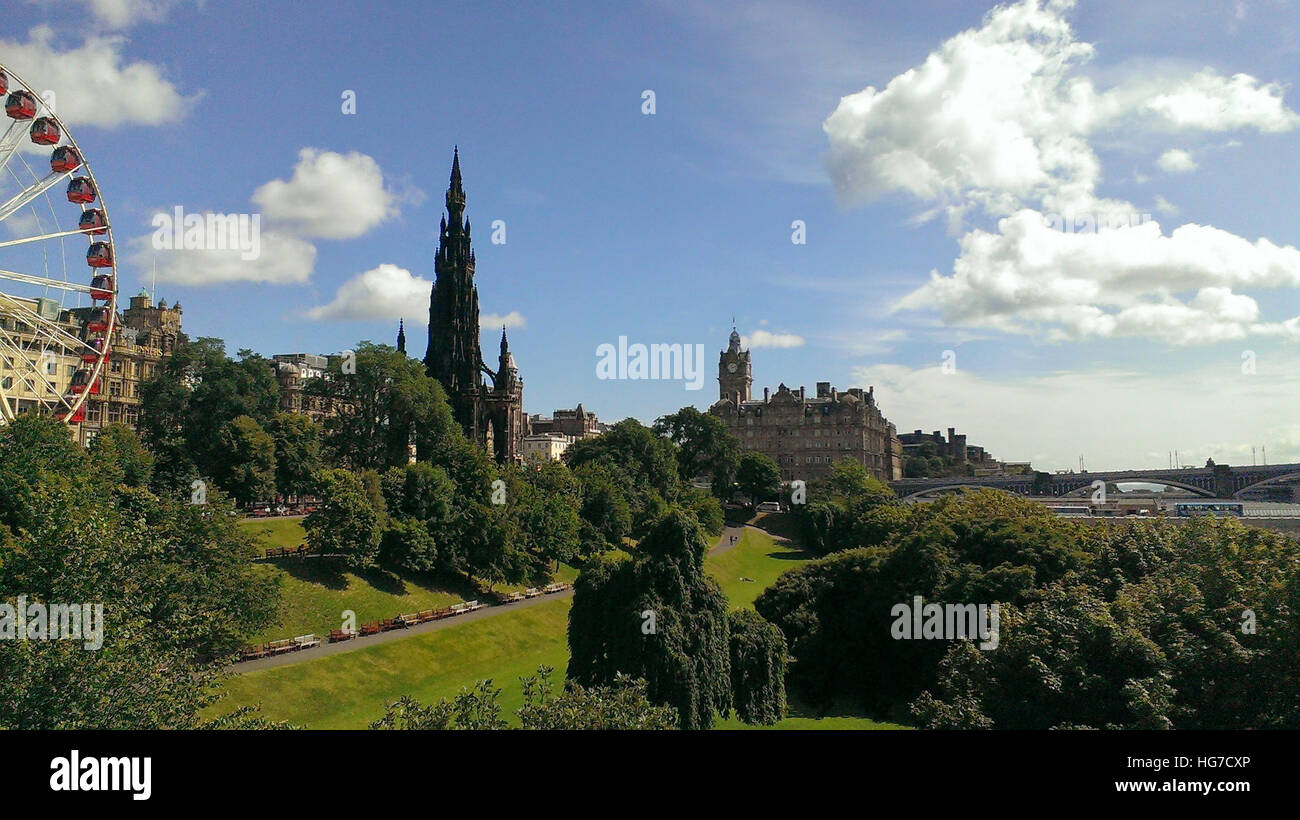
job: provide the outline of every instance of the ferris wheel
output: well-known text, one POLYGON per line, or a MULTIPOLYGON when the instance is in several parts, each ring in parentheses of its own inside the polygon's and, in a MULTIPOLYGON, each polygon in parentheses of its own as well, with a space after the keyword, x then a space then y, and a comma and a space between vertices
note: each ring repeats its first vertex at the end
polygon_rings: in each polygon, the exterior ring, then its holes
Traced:
POLYGON ((0 118, 0 426, 27 412, 52 415, 70 425, 85 422, 88 397, 99 394, 101 375, 108 366, 117 314, 117 276, 111 225, 95 178, 70 132, 57 117, 49 101, 0 63, 0 96, 4 101, 4 116, 0 118))

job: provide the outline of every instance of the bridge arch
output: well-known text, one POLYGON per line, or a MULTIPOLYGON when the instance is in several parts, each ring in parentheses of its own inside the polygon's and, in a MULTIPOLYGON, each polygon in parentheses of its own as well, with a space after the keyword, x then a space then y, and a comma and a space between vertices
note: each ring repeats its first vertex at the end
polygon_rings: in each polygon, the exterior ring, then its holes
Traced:
POLYGON ((927 487, 901 497, 903 502, 915 502, 932 496, 936 498, 948 495, 972 493, 981 490, 991 490, 1023 498, 1023 494, 1017 493, 1012 490, 1003 487, 972 483, 953 484, 927 487))
POLYGON ((1300 481, 1300 472, 1294 472, 1270 477, 1242 487, 1234 492, 1232 498, 1242 498, 1247 491, 1277 482, 1279 483, 1288 479, 1296 481, 1300 481))
MULTIPOLYGON (((1104 480, 1107 485, 1130 484, 1148 484, 1173 487, 1186 490, 1200 497, 1211 498, 1215 497, 1215 492, 1190 483, 1165 478, 1143 477, 1132 477, 1126 476, 1120 479, 1106 479, 1098 478, 1093 480, 1104 480)), ((1091 494, 1092 490, 1091 482, 1070 490, 1061 497, 1075 496, 1080 497, 1085 497, 1091 494)))

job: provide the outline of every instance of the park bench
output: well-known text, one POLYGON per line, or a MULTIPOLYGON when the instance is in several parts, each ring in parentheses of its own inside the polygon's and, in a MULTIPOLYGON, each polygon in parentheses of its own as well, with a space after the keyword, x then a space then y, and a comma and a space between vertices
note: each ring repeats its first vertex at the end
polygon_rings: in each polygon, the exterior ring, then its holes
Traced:
POLYGON ((332 630, 329 635, 329 639, 330 643, 343 641, 352 639, 356 637, 356 632, 350 629, 341 629, 337 630, 332 630))
POLYGON ((363 624, 361 628, 361 635, 366 636, 380 633, 382 626, 380 622, 376 621, 371 623, 363 624))
POLYGON ((433 609, 419 611, 417 614, 418 621, 422 623, 436 619, 437 615, 437 610, 433 609))
POLYGON ((321 641, 313 634, 298 636, 292 639, 299 649, 305 649, 317 647, 321 646, 321 641))
POLYGON ((525 599, 524 593, 519 592, 504 593, 501 599, 502 603, 512 603, 525 599))
POLYGON ((536 597, 543 594, 539 589, 535 588, 529 588, 525 590, 524 594, 526 598, 531 598, 536 597))
POLYGON ((567 584, 563 583, 552 583, 543 589, 545 594, 554 594, 563 591, 567 588, 567 584))
POLYGON ((452 615, 458 615, 463 613, 469 611, 465 603, 458 603, 450 607, 449 614, 452 615))
POLYGON ((472 601, 465 602, 464 605, 466 607, 466 611, 474 611, 483 607, 483 605, 477 600, 470 600, 472 601))
POLYGON ((382 631, 389 631, 397 629, 406 628, 408 625, 400 618, 386 619, 382 622, 382 631))
POLYGON ((419 624, 421 621, 418 613, 407 614, 399 615, 397 620, 402 621, 407 627, 414 625, 419 624))
POLYGON ((267 653, 266 647, 261 645, 249 645, 240 650, 240 660, 247 660, 265 657, 267 653))
POLYGON ((286 652, 295 651, 300 648, 292 638, 269 642, 267 648, 271 655, 276 655, 281 654, 286 652))
POLYGON ((285 548, 268 548, 265 552, 265 558, 283 557, 286 553, 285 548))

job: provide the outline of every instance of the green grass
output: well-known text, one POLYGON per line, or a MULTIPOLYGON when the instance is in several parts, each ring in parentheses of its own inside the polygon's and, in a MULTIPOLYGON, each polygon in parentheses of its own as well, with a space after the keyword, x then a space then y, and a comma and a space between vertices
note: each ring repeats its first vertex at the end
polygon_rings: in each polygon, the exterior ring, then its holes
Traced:
POLYGON ((810 561, 811 557, 794 547, 778 544, 772 536, 759 530, 746 529, 739 543, 726 552, 706 558, 706 569, 716 579, 734 608, 752 608, 754 601, 762 591, 771 585, 780 574, 810 561))
MULTIPOLYGON (((310 633, 323 636, 342 626, 342 611, 353 610, 358 625, 420 610, 444 607, 479 596, 473 585, 412 573, 398 573, 376 569, 358 573, 344 570, 334 561, 311 558, 301 559, 291 557, 271 560, 255 565, 255 571, 281 579, 281 601, 277 623, 248 638, 248 643, 260 643, 310 633)), ((282 546, 295 547, 306 538, 299 519, 249 519, 240 523, 258 542, 262 549, 282 546)), ((562 564, 556 580, 573 582, 578 570, 562 564)), ((498 586, 496 591, 512 591, 524 587, 498 586)))
POLYGON ((523 703, 519 677, 534 674, 540 664, 555 667, 554 682, 562 682, 567 661, 566 627, 569 601, 558 600, 441 630, 312 660, 239 675, 224 684, 228 696, 207 711, 210 718, 242 706, 261 703, 261 716, 318 729, 363 728, 383 714, 385 704, 407 694, 426 704, 454 696, 463 688, 489 678, 501 691, 502 716, 517 725, 514 713, 523 703))

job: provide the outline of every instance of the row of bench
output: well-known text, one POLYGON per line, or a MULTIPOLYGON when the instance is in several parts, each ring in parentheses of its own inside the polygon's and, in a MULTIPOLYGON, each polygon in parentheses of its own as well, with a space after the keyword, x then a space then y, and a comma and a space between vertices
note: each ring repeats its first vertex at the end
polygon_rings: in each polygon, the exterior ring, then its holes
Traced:
MULTIPOLYGON (((363 624, 359 630, 345 629, 332 630, 327 637, 330 643, 345 641, 393 630, 406 628, 423 623, 456 616, 483 608, 484 604, 476 600, 471 600, 440 609, 430 609, 363 624)), ((240 653, 240 660, 249 660, 282 654, 286 652, 321 646, 321 640, 312 634, 245 647, 240 653)), ((564 591, 571 587, 566 583, 554 583, 543 588, 530 588, 522 592, 511 593, 500 597, 500 603, 507 603, 564 591)))
POLYGON ((554 583, 542 588, 530 588, 523 591, 510 593, 501 596, 501 603, 510 603, 537 597, 548 594, 558 593, 567 589, 571 586, 566 583, 554 583))
POLYGON ((265 558, 285 557, 293 555, 303 556, 307 554, 308 549, 305 543, 294 549, 284 547, 274 548, 269 548, 265 550, 265 558))

